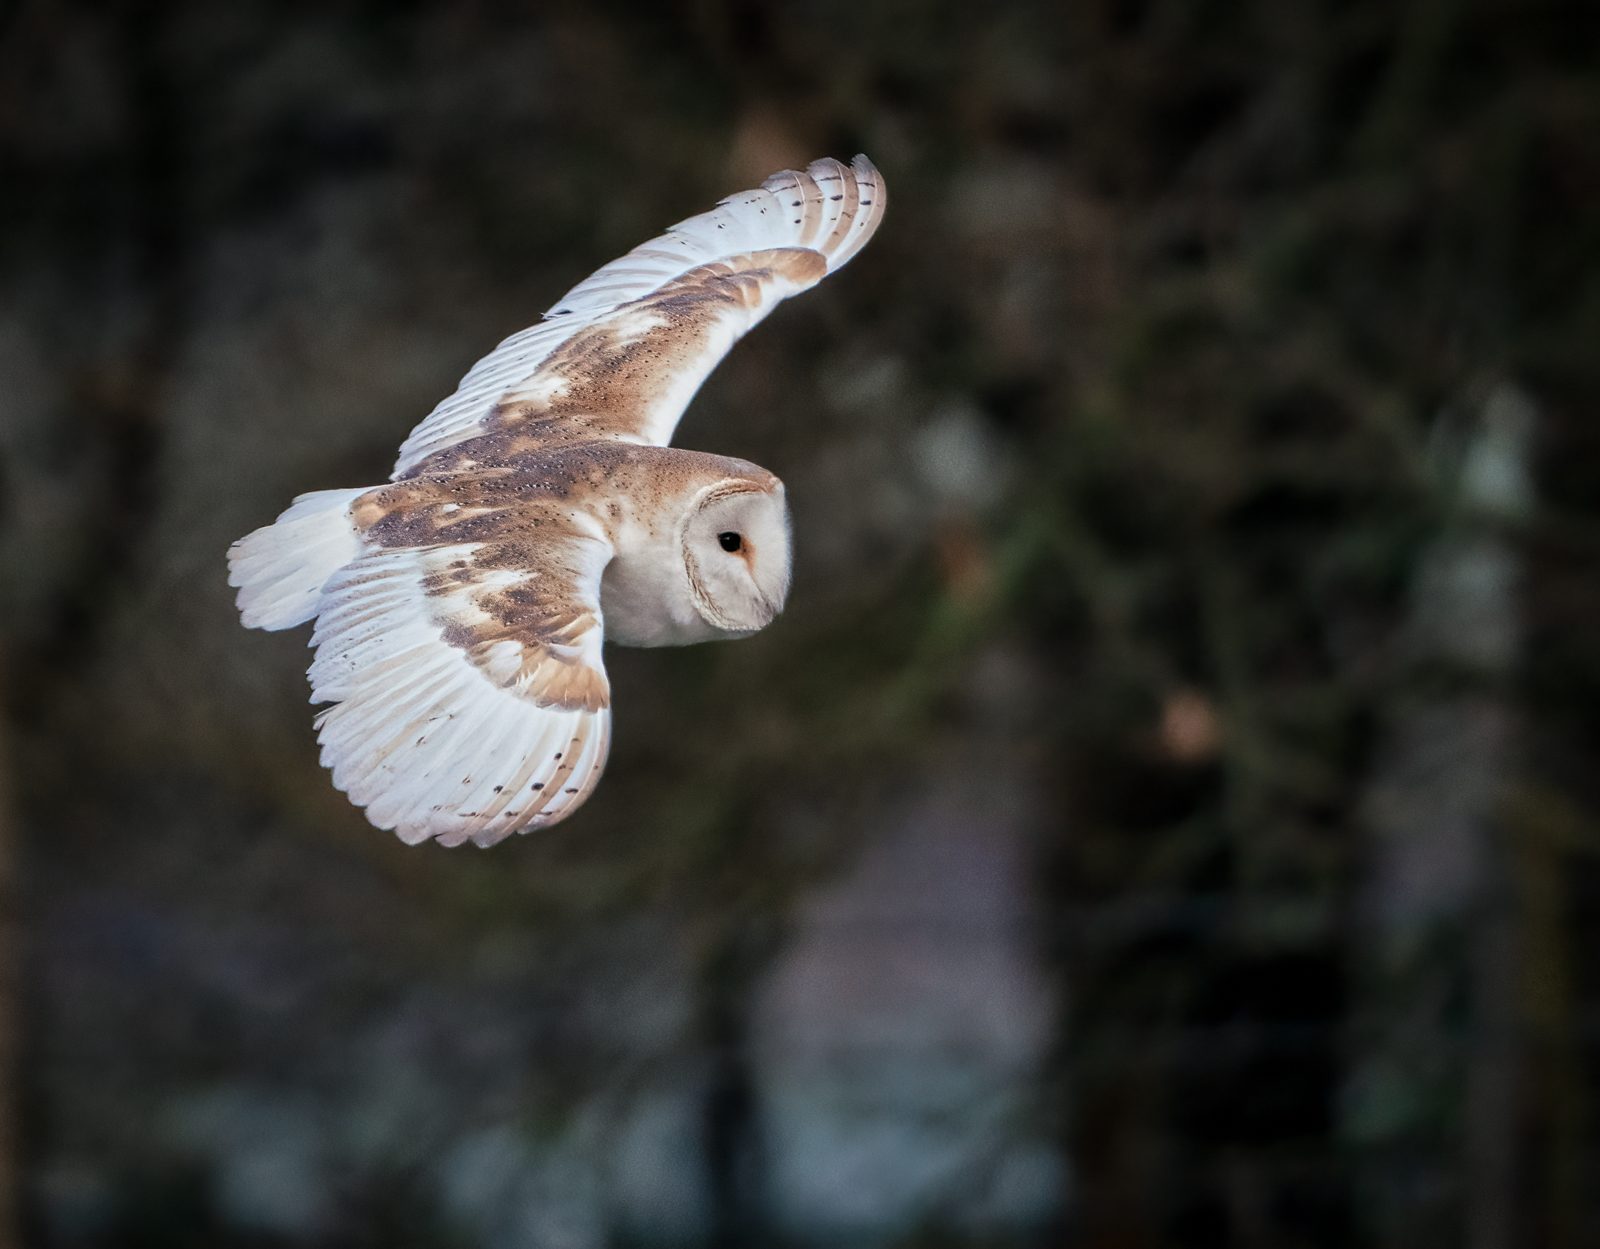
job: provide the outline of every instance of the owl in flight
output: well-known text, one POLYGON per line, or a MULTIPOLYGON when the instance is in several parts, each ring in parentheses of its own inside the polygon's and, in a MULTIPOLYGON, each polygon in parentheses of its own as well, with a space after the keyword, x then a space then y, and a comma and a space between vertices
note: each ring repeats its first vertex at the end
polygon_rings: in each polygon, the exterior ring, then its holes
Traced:
POLYGON ((679 645, 749 634, 772 622, 784 605, 790 578, 790 528, 783 484, 774 474, 743 460, 667 446, 690 398, 734 343, 784 299, 809 288, 849 261, 874 234, 886 206, 884 180, 865 155, 847 167, 829 158, 777 174, 606 265, 566 294, 537 325, 511 336, 478 363, 403 443, 389 484, 302 494, 276 521, 232 544, 229 579, 245 626, 278 631, 313 620, 312 701, 332 703, 317 716, 322 764, 371 821, 410 842, 487 845, 570 816, 595 788, 608 755, 611 709, 601 641, 637 646, 679 645))

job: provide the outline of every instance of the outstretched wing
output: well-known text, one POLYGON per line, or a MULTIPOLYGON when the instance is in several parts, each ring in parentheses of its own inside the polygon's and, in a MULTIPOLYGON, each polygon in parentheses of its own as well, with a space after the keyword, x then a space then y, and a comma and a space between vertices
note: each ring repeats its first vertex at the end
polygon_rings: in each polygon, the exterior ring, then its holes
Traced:
POLYGON ((444 844, 492 845, 510 834, 562 820, 584 802, 599 780, 610 744, 610 696, 601 653, 600 577, 612 551, 602 540, 573 535, 541 542, 536 555, 506 543, 375 550, 341 569, 324 587, 311 667, 312 701, 335 703, 317 717, 324 764, 332 769, 334 782, 379 828, 392 828, 409 844, 435 837, 444 844))
POLYGON ((810 287, 848 262, 876 231, 887 201, 883 178, 865 156, 857 156, 849 168, 830 158, 813 162, 804 173, 787 170, 767 178, 761 188, 735 195, 605 266, 567 293, 537 325, 512 336, 468 371, 457 390, 413 430, 401 449, 393 477, 409 476, 430 455, 458 446, 457 459, 437 467, 464 467, 481 455, 503 453, 505 440, 514 438, 517 451, 600 437, 665 446, 693 394, 734 343, 784 299, 810 287))

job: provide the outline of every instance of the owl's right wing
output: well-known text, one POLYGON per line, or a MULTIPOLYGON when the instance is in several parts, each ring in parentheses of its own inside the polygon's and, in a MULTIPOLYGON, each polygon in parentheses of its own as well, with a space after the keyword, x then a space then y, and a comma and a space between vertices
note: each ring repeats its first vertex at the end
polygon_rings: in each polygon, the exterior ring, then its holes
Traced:
POLYGON ((393 475, 397 479, 419 472, 427 458, 454 447, 430 467, 459 470, 492 457, 600 437, 665 446, 694 393, 735 342, 786 298, 807 289, 847 263, 874 234, 887 204, 884 180, 868 159, 859 154, 849 168, 831 158, 813 162, 804 173, 788 170, 770 176, 761 187, 729 197, 708 213, 687 219, 594 273, 550 308, 542 322, 507 339, 468 372, 457 389, 414 429, 401 449, 393 475))
POLYGON ((373 550, 338 571, 322 589, 311 668, 312 702, 334 702, 317 717, 323 760, 338 787, 380 828, 393 829, 409 844, 433 838, 452 846, 470 839, 481 846, 565 818, 584 802, 599 781, 610 744, 610 691, 603 664, 599 584, 612 548, 599 538, 570 534, 545 538, 536 552, 506 544, 462 544, 373 550))

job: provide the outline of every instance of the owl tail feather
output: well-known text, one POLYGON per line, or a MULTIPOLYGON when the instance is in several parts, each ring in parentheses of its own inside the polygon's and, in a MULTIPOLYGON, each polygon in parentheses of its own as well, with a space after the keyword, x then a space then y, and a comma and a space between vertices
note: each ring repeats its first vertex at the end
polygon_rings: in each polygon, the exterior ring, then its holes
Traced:
POLYGON ((245 626, 279 631, 305 622, 317 615, 323 588, 335 572, 361 555, 363 547, 349 512, 351 503, 370 488, 316 491, 302 495, 270 525, 258 529, 232 544, 228 552, 229 584, 239 588, 236 602, 245 626))

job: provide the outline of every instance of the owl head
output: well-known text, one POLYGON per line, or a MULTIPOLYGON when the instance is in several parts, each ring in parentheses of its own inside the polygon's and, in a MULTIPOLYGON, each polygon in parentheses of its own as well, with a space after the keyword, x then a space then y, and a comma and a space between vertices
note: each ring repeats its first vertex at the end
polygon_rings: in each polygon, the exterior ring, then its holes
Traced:
POLYGON ((762 629, 780 613, 787 595, 791 570, 790 522, 783 486, 775 477, 763 483, 734 477, 717 483, 696 494, 681 525, 681 549, 692 600, 702 618, 715 629, 743 633, 762 629))

